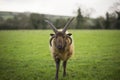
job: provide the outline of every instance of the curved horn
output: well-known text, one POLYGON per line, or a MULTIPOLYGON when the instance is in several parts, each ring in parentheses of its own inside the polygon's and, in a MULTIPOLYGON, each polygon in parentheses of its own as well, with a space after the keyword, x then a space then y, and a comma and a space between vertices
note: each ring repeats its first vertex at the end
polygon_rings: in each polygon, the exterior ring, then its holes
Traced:
POLYGON ((51 37, 50 41, 49 42, 51 47, 52 47, 52 43, 51 43, 54 37, 51 37))
POLYGON ((47 22, 53 30, 56 34, 58 32, 54 25, 49 21, 47 20, 44 21, 47 22))
POLYGON ((66 24, 62 32, 65 33, 68 27, 74 18, 74 17, 70 19, 69 20, 66 24))
POLYGON ((73 44, 72 43, 72 38, 70 36, 66 36, 70 39, 70 44, 69 45, 73 44))

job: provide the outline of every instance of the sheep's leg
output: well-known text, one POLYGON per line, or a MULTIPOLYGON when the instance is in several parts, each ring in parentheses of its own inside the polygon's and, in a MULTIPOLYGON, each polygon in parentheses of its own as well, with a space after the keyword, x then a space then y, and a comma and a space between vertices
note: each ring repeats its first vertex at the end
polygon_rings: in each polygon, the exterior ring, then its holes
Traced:
POLYGON ((55 61, 56 63, 56 74, 55 79, 58 80, 58 76, 60 63, 60 59, 56 59, 55 61))
POLYGON ((63 61, 63 77, 67 76, 66 75, 66 69, 67 61, 63 61))

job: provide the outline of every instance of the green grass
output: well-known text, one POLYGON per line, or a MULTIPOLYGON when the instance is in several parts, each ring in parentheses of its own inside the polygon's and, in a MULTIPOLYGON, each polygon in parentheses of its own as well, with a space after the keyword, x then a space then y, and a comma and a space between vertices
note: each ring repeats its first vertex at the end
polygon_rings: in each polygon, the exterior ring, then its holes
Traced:
MULTIPOLYGON (((41 30, 22 30, 14 31, 16 30, 11 31, 7 30, 9 31, 0 31, 0 80, 54 80, 55 70, 55 65, 50 53, 48 43, 49 45, 49 33, 53 32, 52 31, 46 30, 45 31, 41 30)), ((59 75, 59 80, 120 80, 120 31, 118 30, 70 30, 72 31, 69 31, 73 33, 75 48, 75 52, 74 57, 73 57, 68 61, 67 70, 67 75, 64 79, 62 76, 62 66, 61 64, 59 75)))

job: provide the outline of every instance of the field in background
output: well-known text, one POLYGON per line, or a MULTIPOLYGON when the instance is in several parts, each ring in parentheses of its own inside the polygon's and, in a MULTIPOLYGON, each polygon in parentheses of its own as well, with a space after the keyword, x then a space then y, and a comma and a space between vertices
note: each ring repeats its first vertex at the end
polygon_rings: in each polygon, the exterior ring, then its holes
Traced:
MULTIPOLYGON (((0 80, 54 80, 55 70, 55 65, 50 53, 48 43, 49 45, 49 33, 53 32, 52 31, 48 30, 19 30, 17 31, 13 30, 9 31, 0 31, 0 80)), ((120 31, 118 30, 72 30, 69 32, 72 32, 74 37, 75 51, 74 57, 73 57, 68 61, 67 70, 67 75, 64 79, 62 76, 62 66, 61 64, 59 76, 59 80, 120 80, 120 31)))

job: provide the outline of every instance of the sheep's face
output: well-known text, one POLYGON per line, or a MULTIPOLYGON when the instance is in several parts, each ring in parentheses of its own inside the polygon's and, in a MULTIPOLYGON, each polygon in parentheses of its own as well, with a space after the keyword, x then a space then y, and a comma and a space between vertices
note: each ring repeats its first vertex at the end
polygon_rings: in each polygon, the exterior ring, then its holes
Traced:
POLYGON ((67 34, 66 34, 62 32, 58 32, 55 34, 49 34, 53 37, 54 35, 54 39, 55 47, 59 50, 64 50, 67 44, 67 38, 69 38, 72 34, 71 33, 67 34))
POLYGON ((64 50, 66 43, 65 34, 61 33, 63 32, 58 32, 55 37, 55 46, 56 46, 58 50, 64 50))
POLYGON ((72 42, 72 38, 70 36, 73 35, 69 33, 69 34, 66 34, 66 31, 68 27, 74 18, 74 17, 68 20, 68 21, 64 27, 62 31, 58 31, 56 28, 50 21, 47 20, 44 21, 47 22, 53 30, 55 32, 55 34, 50 34, 51 35, 51 39, 50 39, 50 46, 52 47, 53 44, 52 44, 52 41, 54 39, 54 44, 55 46, 58 50, 64 50, 66 46, 66 43, 67 45, 69 44, 70 46, 72 42), (69 38, 69 40, 67 38, 69 38), (67 43, 69 43, 67 44, 67 43))

